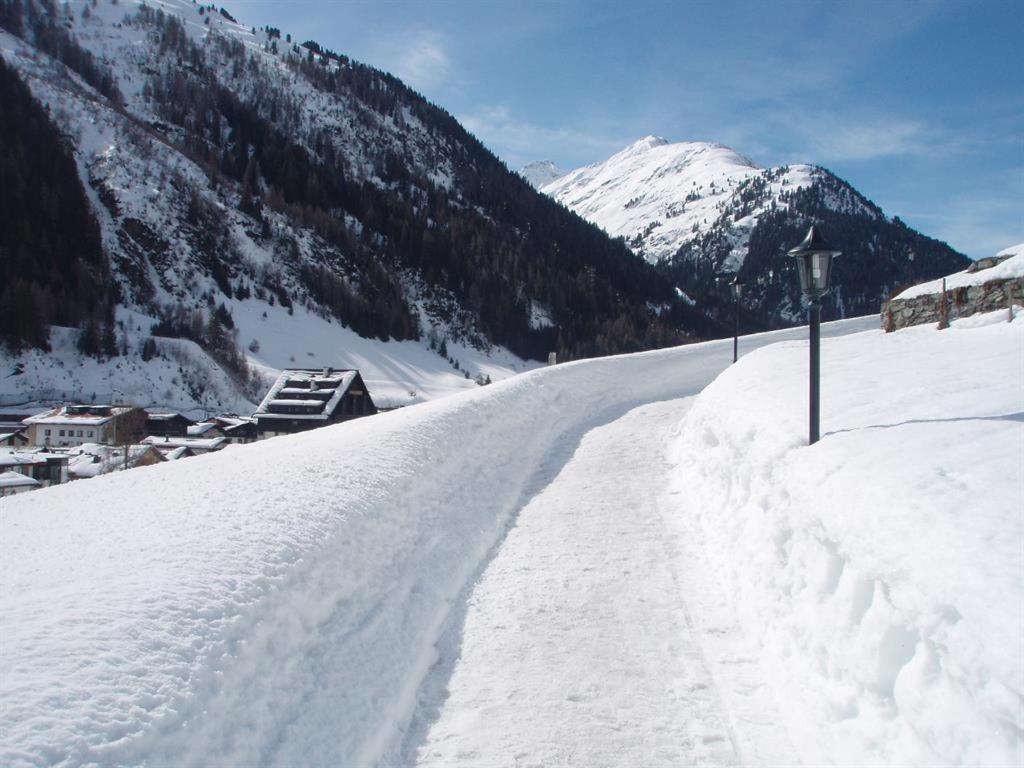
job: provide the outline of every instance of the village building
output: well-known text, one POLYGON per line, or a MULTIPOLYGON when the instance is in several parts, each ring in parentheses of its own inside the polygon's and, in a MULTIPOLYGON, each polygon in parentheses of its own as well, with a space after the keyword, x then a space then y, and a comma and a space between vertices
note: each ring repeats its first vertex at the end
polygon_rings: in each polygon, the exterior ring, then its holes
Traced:
POLYGON ((35 490, 41 487, 41 483, 33 478, 17 472, 11 471, 0 471, 0 497, 9 496, 28 491, 35 490))
POLYGON ((69 450, 69 476, 71 480, 89 478, 122 470, 166 462, 165 456, 152 445, 138 444, 127 446, 110 446, 98 444, 86 444, 77 449, 69 450))
POLYGON ((28 444, 27 428, 23 428, 11 430, 11 429, 0 428, 0 448, 25 448, 28 444))
POLYGON ((213 418, 213 421, 219 425, 224 435, 231 444, 244 444, 257 441, 257 426, 254 419, 242 417, 235 414, 227 414, 213 418))
POLYGON ((49 447, 73 447, 88 443, 98 443, 112 445, 135 443, 144 435, 147 421, 146 412, 140 408, 121 405, 67 405, 50 410, 23 420, 28 428, 28 438, 31 445, 49 447))
POLYGON ((148 436, 141 442, 146 445, 150 445, 166 455, 178 448, 187 448, 191 455, 199 455, 219 450, 229 444, 227 438, 220 436, 208 438, 192 437, 165 437, 148 436))
POLYGON ((167 461, 173 461, 184 458, 195 456, 196 454, 192 449, 187 446, 179 446, 179 447, 164 449, 159 449, 167 461))
POLYGON ((225 437, 225 433, 222 425, 215 421, 210 420, 196 423, 189 427, 185 436, 191 438, 199 438, 210 439, 218 437, 225 437))
POLYGON ((254 414, 259 439, 303 431, 360 417, 375 414, 377 411, 358 370, 317 369, 285 369, 279 376, 254 414))
POLYGON ((174 436, 183 437, 187 435, 187 430, 196 423, 180 413, 174 412, 157 412, 147 411, 146 434, 150 436, 174 436))
POLYGON ((64 483, 68 481, 68 472, 69 456, 65 454, 36 450, 10 450, 0 452, 0 473, 14 472, 33 479, 38 482, 38 487, 47 487, 64 483))

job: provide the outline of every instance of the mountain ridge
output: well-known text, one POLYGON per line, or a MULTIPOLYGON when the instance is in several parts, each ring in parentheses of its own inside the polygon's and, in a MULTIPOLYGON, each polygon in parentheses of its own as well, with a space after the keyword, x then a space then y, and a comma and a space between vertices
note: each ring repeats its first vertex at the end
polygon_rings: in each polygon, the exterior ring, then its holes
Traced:
POLYGON ((877 311, 882 299, 911 280, 935 277, 963 268, 969 260, 943 243, 911 230, 897 217, 890 217, 858 191, 823 167, 805 164, 760 168, 748 157, 721 143, 695 141, 671 142, 654 135, 643 137, 605 160, 579 168, 542 187, 542 191, 615 236, 654 265, 709 316, 724 322, 732 310, 716 279, 724 273, 737 274, 749 287, 742 311, 753 330, 783 326, 802 320, 803 314, 795 277, 785 257, 787 249, 800 242, 807 227, 817 223, 846 255, 836 266, 834 290, 826 300, 826 317, 838 318, 877 311))

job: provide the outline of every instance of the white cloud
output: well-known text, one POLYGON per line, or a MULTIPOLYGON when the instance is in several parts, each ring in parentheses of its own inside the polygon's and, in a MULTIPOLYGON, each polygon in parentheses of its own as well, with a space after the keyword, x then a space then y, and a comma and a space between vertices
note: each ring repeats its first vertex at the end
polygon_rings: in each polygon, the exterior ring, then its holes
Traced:
POLYGON ((503 159, 513 170, 535 160, 549 159, 565 167, 574 167, 573 159, 583 155, 602 159, 625 147, 635 138, 604 134, 568 126, 546 127, 516 117, 506 105, 490 105, 466 114, 457 115, 458 119, 466 128, 503 159))
POLYGON ((436 91, 450 80, 453 67, 446 40, 439 33, 429 30, 418 30, 377 45, 369 58, 374 64, 390 71, 411 87, 424 93, 436 91))

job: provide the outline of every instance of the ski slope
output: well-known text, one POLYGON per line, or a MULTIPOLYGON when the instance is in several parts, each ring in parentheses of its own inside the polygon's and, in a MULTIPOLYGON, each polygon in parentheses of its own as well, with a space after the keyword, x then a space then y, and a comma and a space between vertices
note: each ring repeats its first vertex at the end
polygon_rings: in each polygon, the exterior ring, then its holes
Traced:
MULTIPOLYGON (((987 417, 1024 410, 1018 381, 991 373, 1020 363, 1021 324, 877 332, 825 341, 824 429, 849 430, 802 450, 803 391, 772 400, 777 385, 797 378, 806 343, 788 342, 748 356, 693 402, 731 360, 730 341, 575 363, 530 372, 463 395, 308 433, 0 501, 0 635, 2 643, 0 762, 6 765, 144 764, 149 765, 641 764, 797 762, 894 761, 929 741, 907 742, 915 727, 958 749, 937 762, 966 763, 980 754, 1003 762, 1019 758, 1020 668, 1006 642, 1022 590, 1011 547, 1021 528, 1004 506, 1019 490, 1019 471, 995 464, 994 491, 961 476, 964 492, 986 501, 974 535, 1001 542, 987 565, 966 554, 953 564, 993 583, 993 596, 914 581, 936 575, 916 558, 898 580, 880 572, 898 546, 871 546, 855 532, 829 539, 850 566, 882 586, 864 623, 876 631, 848 635, 866 668, 893 675, 892 689, 858 678, 857 656, 822 653, 824 620, 843 608, 830 602, 816 612, 805 587, 817 571, 812 549, 781 571, 756 555, 774 552, 774 528, 735 526, 752 500, 721 478, 769 478, 794 455, 838 461, 847 447, 873 456, 847 434, 904 405, 873 373, 890 357, 926 382, 945 369, 959 372, 932 407, 970 422, 976 438, 1012 459, 1020 422, 987 417), (925 653, 905 672, 887 665, 886 617, 937 649, 930 668, 925 653), (984 704, 965 725, 962 694, 947 708, 921 705, 972 679, 984 680, 973 692, 984 704), (932 602, 940 586, 962 618, 954 635, 937 635, 932 602), (998 649, 984 654, 977 638, 1003 618, 998 649), (829 397, 845 388, 875 405, 859 412, 852 397, 829 397), (708 434, 733 451, 716 465, 708 434), (764 582, 747 589, 736 557, 764 582), (858 350, 857 365, 835 365, 850 349, 858 350), (846 710, 835 709, 835 691, 847 692, 846 710)), ((778 473, 779 489, 801 502, 791 513, 793 547, 806 544, 823 521, 798 516, 814 501, 813 488, 778 473)), ((904 497, 894 496, 893 515, 946 551, 951 537, 971 531, 972 514, 933 535, 921 514, 899 515, 904 497)), ((742 339, 740 351, 804 335, 799 329, 742 339)), ((876 317, 828 325, 826 335, 877 329, 876 317)), ((915 418, 925 422, 929 401, 913 391, 915 418)), ((899 430, 867 429, 874 439, 901 440, 899 430)), ((869 520, 884 540, 886 515, 869 520)))

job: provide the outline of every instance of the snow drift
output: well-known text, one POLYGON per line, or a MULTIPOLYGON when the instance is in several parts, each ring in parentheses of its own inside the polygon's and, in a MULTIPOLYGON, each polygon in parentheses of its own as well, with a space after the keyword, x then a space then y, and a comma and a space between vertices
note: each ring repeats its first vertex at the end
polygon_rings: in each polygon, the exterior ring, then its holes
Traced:
POLYGON ((822 441, 806 446, 806 343, 786 342, 755 352, 724 373, 701 394, 681 426, 672 457, 678 466, 679 520, 692 544, 692 554, 708 562, 700 587, 720 597, 719 616, 703 615, 708 627, 724 616, 737 616, 788 715, 788 735, 807 764, 1020 765, 1024 752, 1024 384, 1024 322, 1005 323, 1005 311, 957 321, 948 332, 920 326, 890 334, 866 333, 828 341, 823 348, 822 441))

